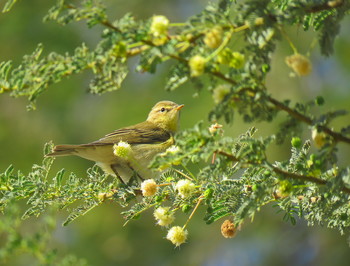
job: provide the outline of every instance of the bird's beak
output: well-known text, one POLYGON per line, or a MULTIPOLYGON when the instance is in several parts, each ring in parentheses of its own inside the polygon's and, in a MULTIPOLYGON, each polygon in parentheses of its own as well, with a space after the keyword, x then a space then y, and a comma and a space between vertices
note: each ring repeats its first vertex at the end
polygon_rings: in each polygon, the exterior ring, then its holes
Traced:
POLYGON ((181 110, 184 106, 184 104, 183 104, 181 105, 180 105, 175 108, 177 111, 181 110))

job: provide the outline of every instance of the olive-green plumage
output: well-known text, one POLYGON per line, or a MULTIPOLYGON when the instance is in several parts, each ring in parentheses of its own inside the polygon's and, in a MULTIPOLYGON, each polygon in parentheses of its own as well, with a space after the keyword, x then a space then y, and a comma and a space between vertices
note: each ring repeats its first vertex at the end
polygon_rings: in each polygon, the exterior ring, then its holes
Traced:
POLYGON ((87 144, 75 145, 59 145, 55 146, 53 152, 46 156, 60 156, 75 155, 96 162, 104 171, 121 179, 124 183, 128 182, 132 175, 137 174, 140 178, 145 179, 157 177, 155 173, 148 169, 148 165, 155 155, 166 150, 169 147, 174 144, 173 136, 178 129, 179 117, 179 111, 183 106, 170 101, 161 101, 154 106, 148 116, 147 120, 135 125, 119 129, 96 141, 87 144), (121 141, 126 142, 130 145, 132 152, 132 158, 127 159, 116 156, 113 152, 113 144, 117 144, 121 141))

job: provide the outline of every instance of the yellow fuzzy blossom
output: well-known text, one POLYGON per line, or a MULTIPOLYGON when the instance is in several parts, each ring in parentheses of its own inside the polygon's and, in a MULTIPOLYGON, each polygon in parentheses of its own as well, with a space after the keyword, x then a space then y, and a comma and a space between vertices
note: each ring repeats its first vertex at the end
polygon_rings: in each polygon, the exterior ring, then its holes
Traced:
POLYGON ((236 69, 240 69, 244 67, 245 62, 245 58, 244 54, 242 54, 238 52, 233 52, 232 55, 232 59, 230 61, 229 66, 236 69))
POLYGON ((168 231, 167 236, 166 238, 171 241, 174 245, 179 246, 187 241, 188 231, 183 228, 179 226, 174 226, 168 231))
POLYGON ((195 190, 195 184, 190 181, 186 179, 181 179, 183 180, 179 180, 176 185, 176 189, 181 197, 184 198, 191 196, 191 195, 195 190))
POLYGON ((113 148, 113 152, 115 156, 123 158, 128 158, 130 155, 132 151, 130 144, 126 143, 128 142, 121 141, 117 144, 114 144, 113 148))
POLYGON ((212 124, 209 128, 208 131, 209 129, 209 131, 212 135, 222 128, 223 126, 221 124, 215 123, 216 124, 212 124))
POLYGON ((144 196, 151 196, 155 195, 158 189, 158 187, 156 183, 153 179, 146 179, 148 180, 144 180, 141 184, 141 188, 142 194, 144 196))
POLYGON ((308 75, 312 70, 312 65, 310 61, 307 57, 300 54, 293 54, 295 55, 287 56, 285 60, 285 61, 288 66, 293 69, 293 70, 297 75, 301 76, 308 75))
POLYGON ((158 224, 161 226, 167 226, 169 225, 175 220, 174 213, 170 211, 170 207, 158 207, 154 212, 153 214, 156 220, 157 220, 157 224, 158 224))
POLYGON ((174 154, 180 151, 180 148, 178 146, 174 145, 170 146, 166 151, 166 153, 174 154))
POLYGON ((227 95, 230 93, 230 86, 227 84, 221 84, 223 85, 218 85, 213 91, 213 92, 212 96, 215 103, 215 104, 219 104, 225 97, 227 95))
POLYGON ((255 25, 259 26, 264 24, 264 18, 260 17, 257 17, 255 20, 255 25))
POLYGON ((312 138, 316 147, 320 149, 321 148, 326 144, 326 134, 323 132, 317 132, 319 131, 315 128, 313 128, 312 133, 312 138))
POLYGON ((189 64, 191 75, 192 77, 196 77, 202 75, 204 72, 206 62, 204 57, 203 57, 199 55, 194 55, 196 56, 191 57, 188 64, 189 64))
POLYGON ((157 15, 152 17, 152 21, 150 29, 150 31, 153 35, 153 36, 157 37, 162 35, 166 35, 169 25, 169 21, 165 16, 159 15, 157 15))
POLYGON ((240 69, 244 67, 245 61, 245 55, 239 52, 234 52, 229 48, 226 47, 226 48, 221 51, 218 55, 217 58, 217 62, 221 64, 228 65, 233 68, 238 69, 240 69))
POLYGON ((205 44, 209 47, 213 49, 218 48, 222 42, 223 32, 222 28, 218 26, 213 28, 206 33, 204 38, 203 40, 205 44))

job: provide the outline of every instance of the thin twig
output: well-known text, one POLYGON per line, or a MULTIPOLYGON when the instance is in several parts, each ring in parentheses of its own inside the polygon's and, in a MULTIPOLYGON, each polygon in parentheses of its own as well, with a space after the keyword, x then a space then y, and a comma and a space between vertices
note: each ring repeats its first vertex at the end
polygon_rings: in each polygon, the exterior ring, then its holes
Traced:
POLYGON ((103 20, 102 22, 101 20, 101 24, 111 29, 113 29, 113 30, 118 32, 121 33, 121 30, 117 27, 112 24, 112 23, 107 20, 103 20))
POLYGON ((193 181, 195 180, 182 172, 174 168, 173 169, 174 171, 188 179, 192 181, 193 181))
POLYGON ((339 1, 328 1, 322 4, 313 6, 308 8, 306 11, 308 13, 316 13, 325 10, 327 10, 340 7, 341 6, 344 4, 344 0, 337 0, 339 1), (333 3, 331 4, 330 2, 331 2, 333 3))
MULTIPOLYGON (((267 100, 274 105, 277 109, 282 110, 286 112, 293 117, 309 125, 313 125, 314 124, 312 119, 302 114, 297 111, 290 108, 284 104, 275 99, 270 96, 267 96, 267 100)), ((347 137, 338 132, 332 130, 326 126, 321 125, 317 127, 322 131, 331 136, 335 141, 339 141, 343 142, 348 143, 350 144, 350 138, 347 137)))
MULTIPOLYGON (((321 185, 327 185, 328 183, 327 181, 314 176, 303 175, 289 172, 283 170, 277 167, 271 165, 272 170, 277 174, 289 178, 301 180, 303 181, 315 183, 321 185)), ((216 151, 217 154, 220 154, 226 157, 230 160, 234 162, 241 162, 241 160, 235 156, 231 154, 221 151, 216 151)), ((350 194, 350 189, 344 186, 340 189, 340 190, 345 193, 350 194)), ((255 165, 258 163, 254 162, 244 162, 246 161, 242 162, 251 165, 255 165)))
MULTIPOLYGON (((311 126, 315 124, 314 123, 312 119, 289 107, 283 103, 274 98, 270 96, 266 96, 267 101, 271 103, 278 109, 286 112, 293 117, 311 126)), ((317 127, 330 136, 336 141, 339 141, 344 142, 350 144, 350 138, 345 136, 342 134, 338 132, 334 131, 326 126, 321 125, 317 127)), ((209 73, 225 81, 234 85, 238 84, 237 83, 236 81, 232 79, 227 77, 223 74, 220 72, 213 71, 209 73)), ((256 90, 249 88, 244 88, 244 90, 249 91, 254 93, 258 92, 256 90)))
POLYGON ((198 199, 198 201, 196 205, 190 215, 183 227, 184 230, 185 228, 189 222, 192 218, 194 214, 198 208, 201 202, 203 201, 204 197, 205 196, 200 196, 198 199))

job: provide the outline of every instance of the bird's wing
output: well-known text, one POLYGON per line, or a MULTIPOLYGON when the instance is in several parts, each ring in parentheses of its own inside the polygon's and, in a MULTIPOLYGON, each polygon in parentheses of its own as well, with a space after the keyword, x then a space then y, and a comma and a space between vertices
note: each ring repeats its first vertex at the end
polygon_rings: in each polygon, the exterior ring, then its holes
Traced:
POLYGON ((84 144, 84 146, 90 146, 108 145, 120 142, 121 140, 130 144, 150 144, 161 143, 167 141, 171 137, 170 133, 146 121, 141 123, 134 126, 119 129, 92 143, 84 144))

